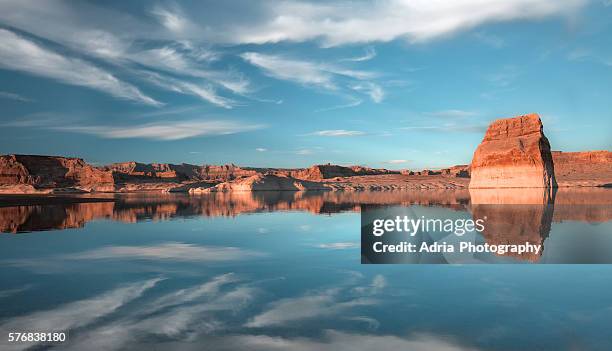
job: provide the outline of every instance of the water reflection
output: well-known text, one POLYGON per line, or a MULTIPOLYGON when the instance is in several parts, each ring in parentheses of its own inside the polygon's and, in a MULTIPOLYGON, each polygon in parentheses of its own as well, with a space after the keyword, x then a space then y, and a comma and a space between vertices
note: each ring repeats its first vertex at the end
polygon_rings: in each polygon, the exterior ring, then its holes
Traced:
POLYGON ((556 189, 513 189, 470 189, 471 205, 471 211, 474 218, 486 218, 486 225, 482 234, 486 242, 493 245, 519 245, 527 243, 534 245, 542 245, 542 249, 536 253, 530 252, 515 254, 509 252, 504 255, 533 262, 537 262, 545 249, 544 242, 549 235, 553 218, 556 189))
MULTIPOLYGON (((516 237, 545 241, 545 250, 539 261, 554 262, 567 253, 567 236, 588 235, 590 228, 597 228, 606 235, 585 241, 584 255, 597 256, 596 247, 610 252, 609 222, 612 217, 610 189, 560 189, 553 197, 515 192, 471 192, 465 191, 349 193, 252 193, 187 196, 161 194, 109 196, 103 199, 32 199, 0 206, 0 226, 7 233, 55 229, 53 233, 1 235, 0 334, 21 329, 69 329, 69 342, 62 345, 7 344, 0 339, 1 350, 48 349, 142 350, 159 349, 186 350, 338 350, 404 349, 415 350, 528 350, 536 347, 549 350, 611 350, 607 327, 612 321, 605 291, 610 290, 610 266, 553 265, 541 267, 518 265, 426 265, 364 265, 359 262, 359 212, 362 204, 402 205, 460 218, 487 215, 493 228, 507 233, 503 239, 492 232, 484 234, 484 240, 498 242, 516 237)), ((538 257, 502 257, 509 260, 532 262, 538 257)))
MULTIPOLYGON (((612 190, 603 188, 577 189, 563 188, 559 190, 533 189, 476 189, 453 191, 381 192, 263 192, 219 193, 196 196, 169 194, 133 194, 95 198, 30 198, 31 202, 39 204, 0 207, 0 232, 15 233, 82 228, 90 221, 104 219, 128 223, 143 221, 160 221, 190 217, 235 217, 243 214, 286 211, 299 211, 328 215, 344 212, 359 212, 362 205, 389 205, 438 207, 471 214, 472 218, 487 218, 485 230, 482 234, 488 244, 525 244, 543 245, 544 249, 536 253, 523 253, 514 257, 535 263, 545 251, 545 242, 549 235, 553 222, 576 221, 595 223, 612 220, 612 190)), ((27 202, 28 198, 18 198, 19 203, 27 202)))
POLYGON ((478 189, 451 191, 379 192, 265 192, 219 193, 196 196, 169 194, 139 194, 119 195, 96 198, 55 197, 52 202, 48 199, 21 197, 16 207, 12 198, 10 202, 0 198, 0 232, 17 233, 58 229, 81 228, 89 221, 103 219, 132 223, 145 220, 169 220, 174 218, 199 216, 208 217, 233 217, 243 214, 282 211, 304 211, 315 214, 332 214, 344 212, 359 212, 361 205, 396 205, 407 206, 416 205, 441 207, 459 211, 469 211, 480 217, 487 215, 495 220, 502 232, 512 224, 514 232, 536 232, 536 227, 544 238, 553 220, 558 222, 566 220, 597 222, 604 222, 612 219, 612 211, 608 205, 612 205, 612 190, 601 188, 585 189, 563 189, 553 193, 538 189, 478 189), (494 206, 490 205, 523 205, 519 206, 494 206), (523 229, 515 224, 521 224, 523 229))
MULTIPOLYGON (((534 245, 542 245, 542 249, 537 253, 525 253, 518 255, 507 253, 506 255, 533 262, 541 261, 541 256, 546 254, 546 240, 550 234, 552 224, 556 222, 573 221, 592 223, 599 223, 608 221, 612 219, 612 192, 608 189, 579 189, 562 188, 558 189, 470 189, 470 210, 474 218, 487 218, 487 224, 483 233, 485 241, 490 244, 512 244, 519 245, 527 242, 534 245)), ((589 242, 588 237, 584 236, 582 241, 589 242)))
MULTIPOLYGON (((101 198, 105 202, 96 202, 90 197, 85 199, 89 202, 83 203, 75 203, 79 198, 57 198, 45 204, 41 199, 31 198, 30 201, 39 204, 0 207, 0 231, 12 233, 59 229, 80 228, 90 221, 98 219, 111 219, 117 221, 133 223, 144 220, 168 220, 173 218, 201 216, 206 217, 231 217, 250 213, 284 211, 304 211, 316 214, 331 214, 345 212, 359 212, 361 204, 386 204, 440 206, 464 210, 469 202, 469 194, 465 191, 429 191, 427 192, 265 192, 219 193, 194 196, 171 194, 139 194, 119 195, 111 199, 101 198)), ((20 204, 27 203, 27 198, 22 198, 20 204)))

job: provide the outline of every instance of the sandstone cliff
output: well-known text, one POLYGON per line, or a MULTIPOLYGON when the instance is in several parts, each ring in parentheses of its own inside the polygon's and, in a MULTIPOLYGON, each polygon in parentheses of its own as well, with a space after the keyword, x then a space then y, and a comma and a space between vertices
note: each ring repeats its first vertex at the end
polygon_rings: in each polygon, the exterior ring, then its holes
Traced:
POLYGON ((77 158, 29 155, 5 155, 0 157, 0 186, 7 188, 29 186, 35 189, 71 189, 85 191, 113 191, 113 180, 111 172, 100 170, 91 166, 81 159, 77 158))
POLYGON ((470 188, 548 188, 557 186, 549 143, 543 132, 543 127, 538 114, 530 114, 512 118, 496 120, 489 127, 482 141, 475 151, 471 166, 471 175, 470 188))
POLYGON ((348 167, 329 164, 323 165, 316 165, 309 167, 311 168, 297 170, 288 172, 288 175, 295 178, 310 180, 321 180, 339 177, 347 177, 371 175, 394 174, 399 174, 399 171, 392 171, 384 169, 376 169, 360 166, 354 166, 348 167))
POLYGON ((563 152, 559 151, 553 151, 552 155, 554 163, 555 174, 560 187, 575 186, 610 186, 612 183, 612 152, 608 151, 563 152))
POLYGON ((156 163, 146 164, 131 161, 131 162, 116 163, 103 167, 104 170, 113 172, 115 179, 120 182, 138 181, 142 182, 151 181, 172 181, 176 182, 189 181, 203 181, 207 180, 224 181, 246 176, 250 176, 258 173, 256 170, 244 169, 234 165, 206 165, 178 164, 156 163))
MULTIPOLYGON (((223 192, 260 191, 295 191, 318 190, 330 190, 324 184, 315 182, 306 181, 286 176, 270 174, 258 174, 249 177, 243 178, 228 182, 221 183, 216 186, 204 189, 202 192, 223 192)), ((190 193, 199 192, 195 189, 191 189, 190 193)))

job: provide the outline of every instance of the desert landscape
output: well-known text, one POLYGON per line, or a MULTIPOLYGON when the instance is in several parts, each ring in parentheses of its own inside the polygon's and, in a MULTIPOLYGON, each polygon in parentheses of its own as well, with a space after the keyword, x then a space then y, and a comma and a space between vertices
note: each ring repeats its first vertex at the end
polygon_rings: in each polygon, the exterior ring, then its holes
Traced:
POLYGON ((376 191, 434 189, 501 188, 608 187, 612 185, 612 152, 603 150, 575 152, 552 151, 548 140, 544 134, 541 121, 537 113, 517 117, 497 120, 490 125, 481 143, 477 146, 471 165, 457 165, 443 169, 407 170, 376 169, 363 166, 345 166, 329 164, 314 165, 308 168, 290 169, 244 167, 233 165, 205 165, 125 162, 96 167, 89 164, 82 159, 58 156, 18 155, 0 155, 0 194, 25 194, 159 192, 207 193, 216 192, 267 191, 376 191))

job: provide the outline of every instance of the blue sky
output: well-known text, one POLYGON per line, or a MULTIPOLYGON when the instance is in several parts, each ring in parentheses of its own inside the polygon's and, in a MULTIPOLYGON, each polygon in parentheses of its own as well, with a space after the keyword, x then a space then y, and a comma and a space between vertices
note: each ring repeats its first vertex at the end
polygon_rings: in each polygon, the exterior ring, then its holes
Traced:
POLYGON ((319 163, 355 164, 391 168, 440 167, 469 162, 490 120, 533 112, 540 113, 553 149, 567 151, 612 149, 612 20, 612 1, 573 0, 464 0, 458 1, 382 0, 370 2, 327 1, 127 2, 1 1, 0 11, 0 152, 77 156, 97 164, 124 161, 225 164, 230 163, 248 166, 301 167, 319 163))

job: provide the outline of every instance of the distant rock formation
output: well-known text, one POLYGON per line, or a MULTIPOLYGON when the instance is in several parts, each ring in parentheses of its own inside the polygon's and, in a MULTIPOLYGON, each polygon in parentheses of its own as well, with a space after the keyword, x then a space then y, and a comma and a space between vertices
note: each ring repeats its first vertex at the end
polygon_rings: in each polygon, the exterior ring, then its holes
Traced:
POLYGON ((29 155, 5 155, 0 157, 0 187, 17 187, 30 186, 35 189, 73 189, 77 191, 113 191, 113 178, 111 172, 100 170, 86 163, 83 159, 64 157, 29 155))
POLYGON ((309 168, 289 172, 289 176, 300 179, 313 180, 318 180, 329 179, 339 177, 347 177, 369 175, 394 174, 399 174, 399 171, 393 171, 385 169, 376 169, 360 166, 354 166, 348 167, 329 164, 323 165, 314 165, 309 168))
POLYGON ((449 168, 447 168, 441 169, 441 174, 453 177, 468 178, 470 177, 470 166, 468 165, 456 165, 449 168))
MULTIPOLYGON (((286 176, 270 174, 258 174, 249 177, 243 178, 228 182, 221 183, 216 186, 204 189, 202 192, 223 192, 258 191, 295 191, 318 190, 330 190, 324 184, 315 182, 306 181, 286 176)), ((197 189, 191 189, 190 193, 200 192, 197 189)))
POLYGON ((189 181, 225 181, 257 174, 258 172, 254 170, 243 169, 234 165, 206 165, 178 164, 156 163, 146 164, 131 161, 131 162, 116 163, 103 167, 104 170, 113 172, 113 175, 118 182, 141 181, 139 182, 154 181, 172 181, 176 182, 189 181))
POLYGON ((425 169, 420 171, 402 170, 399 172, 404 175, 415 176, 434 176, 441 175, 449 177, 468 178, 470 177, 470 165, 456 165, 448 168, 444 168, 436 170, 425 169))
POLYGON ((604 186, 612 184, 612 152, 608 151, 563 152, 559 151, 552 151, 552 157, 554 162, 555 174, 558 183, 560 187, 575 186, 604 186))
POLYGON ((541 120, 537 114, 531 114, 512 118, 496 120, 489 127, 483 140, 475 151, 471 166, 471 175, 470 188, 544 188, 557 187, 554 170, 553 161, 548 140, 544 135, 541 120))

